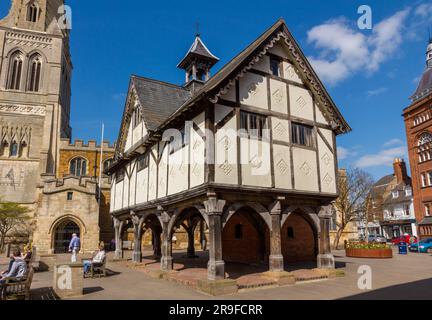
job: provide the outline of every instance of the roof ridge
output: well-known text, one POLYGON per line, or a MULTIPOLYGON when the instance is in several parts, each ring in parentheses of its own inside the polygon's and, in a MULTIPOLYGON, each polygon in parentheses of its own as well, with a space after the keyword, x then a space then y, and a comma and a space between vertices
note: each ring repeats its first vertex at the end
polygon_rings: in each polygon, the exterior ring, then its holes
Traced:
POLYGON ((139 75, 132 74, 131 78, 141 80, 145 80, 149 81, 163 85, 174 87, 180 89, 187 91, 190 91, 184 87, 183 86, 172 83, 165 81, 151 78, 142 76, 137 76, 139 75))

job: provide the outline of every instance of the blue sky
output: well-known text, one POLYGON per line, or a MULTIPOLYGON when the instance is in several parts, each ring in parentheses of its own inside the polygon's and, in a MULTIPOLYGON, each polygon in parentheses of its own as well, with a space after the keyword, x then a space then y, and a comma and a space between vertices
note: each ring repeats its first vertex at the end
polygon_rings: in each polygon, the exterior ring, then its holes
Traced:
MULTIPOLYGON (((322 78, 334 100, 354 131, 338 138, 340 166, 359 166, 377 178, 392 171, 391 164, 394 157, 407 157, 404 123, 400 113, 410 104, 409 97, 415 90, 418 80, 425 67, 425 54, 428 26, 432 26, 432 3, 424 1, 347 1, 343 0, 325 1, 312 0, 295 2, 289 1, 268 0, 260 4, 242 0, 210 2, 198 1, 188 1, 187 5, 180 1, 87 1, 69 0, 72 11, 72 31, 71 46, 74 69, 72 84, 73 93, 71 122, 74 138, 100 140, 100 123, 105 122, 107 139, 114 141, 117 136, 130 75, 135 74, 181 84, 185 75, 175 67, 193 41, 197 20, 200 24, 200 32, 205 43, 221 60, 213 72, 220 68, 279 18, 283 18, 322 78), (373 30, 361 30, 357 28, 358 7, 366 3, 373 9, 373 30)), ((8 1, 0 1, 0 17, 6 16, 9 6, 8 1)))

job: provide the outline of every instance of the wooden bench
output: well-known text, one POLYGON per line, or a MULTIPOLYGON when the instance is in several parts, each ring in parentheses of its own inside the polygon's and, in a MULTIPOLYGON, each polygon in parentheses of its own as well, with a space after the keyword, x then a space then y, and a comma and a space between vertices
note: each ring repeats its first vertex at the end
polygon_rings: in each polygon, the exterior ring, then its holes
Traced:
POLYGON ((31 286, 33 278, 34 271, 31 266, 27 275, 24 279, 18 280, 15 278, 9 278, 5 279, 5 283, 1 285, 0 300, 16 300, 24 298, 26 300, 30 300, 30 294, 31 286))
MULTIPOLYGON (((107 261, 106 255, 102 263, 93 263, 92 261, 91 266, 89 271, 86 275, 85 273, 84 276, 85 278, 88 274, 91 278, 100 277, 106 277, 106 259, 107 261)), ((82 261, 91 261, 91 259, 82 259, 82 261)))

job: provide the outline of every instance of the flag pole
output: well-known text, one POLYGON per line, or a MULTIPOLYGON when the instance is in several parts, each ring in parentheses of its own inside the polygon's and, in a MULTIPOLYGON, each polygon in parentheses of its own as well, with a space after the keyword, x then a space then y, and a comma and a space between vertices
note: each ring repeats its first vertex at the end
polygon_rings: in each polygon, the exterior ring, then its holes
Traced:
POLYGON ((100 154, 99 173, 99 181, 98 185, 99 185, 98 191, 99 195, 98 193, 99 204, 100 204, 101 194, 102 174, 103 156, 103 152, 104 134, 104 123, 102 123, 102 130, 100 148, 100 154))

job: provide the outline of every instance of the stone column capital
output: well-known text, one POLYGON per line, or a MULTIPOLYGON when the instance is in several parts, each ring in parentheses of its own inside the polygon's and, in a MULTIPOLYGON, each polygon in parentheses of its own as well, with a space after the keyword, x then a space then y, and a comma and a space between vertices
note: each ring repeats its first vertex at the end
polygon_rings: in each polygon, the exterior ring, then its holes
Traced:
POLYGON ((320 207, 319 209, 319 213, 318 214, 319 218, 324 219, 329 219, 333 217, 334 209, 333 205, 331 204, 329 205, 320 207))
POLYGON ((225 207, 227 201, 218 199, 217 198, 212 196, 207 199, 207 200, 203 202, 207 215, 222 215, 224 207, 225 207))

